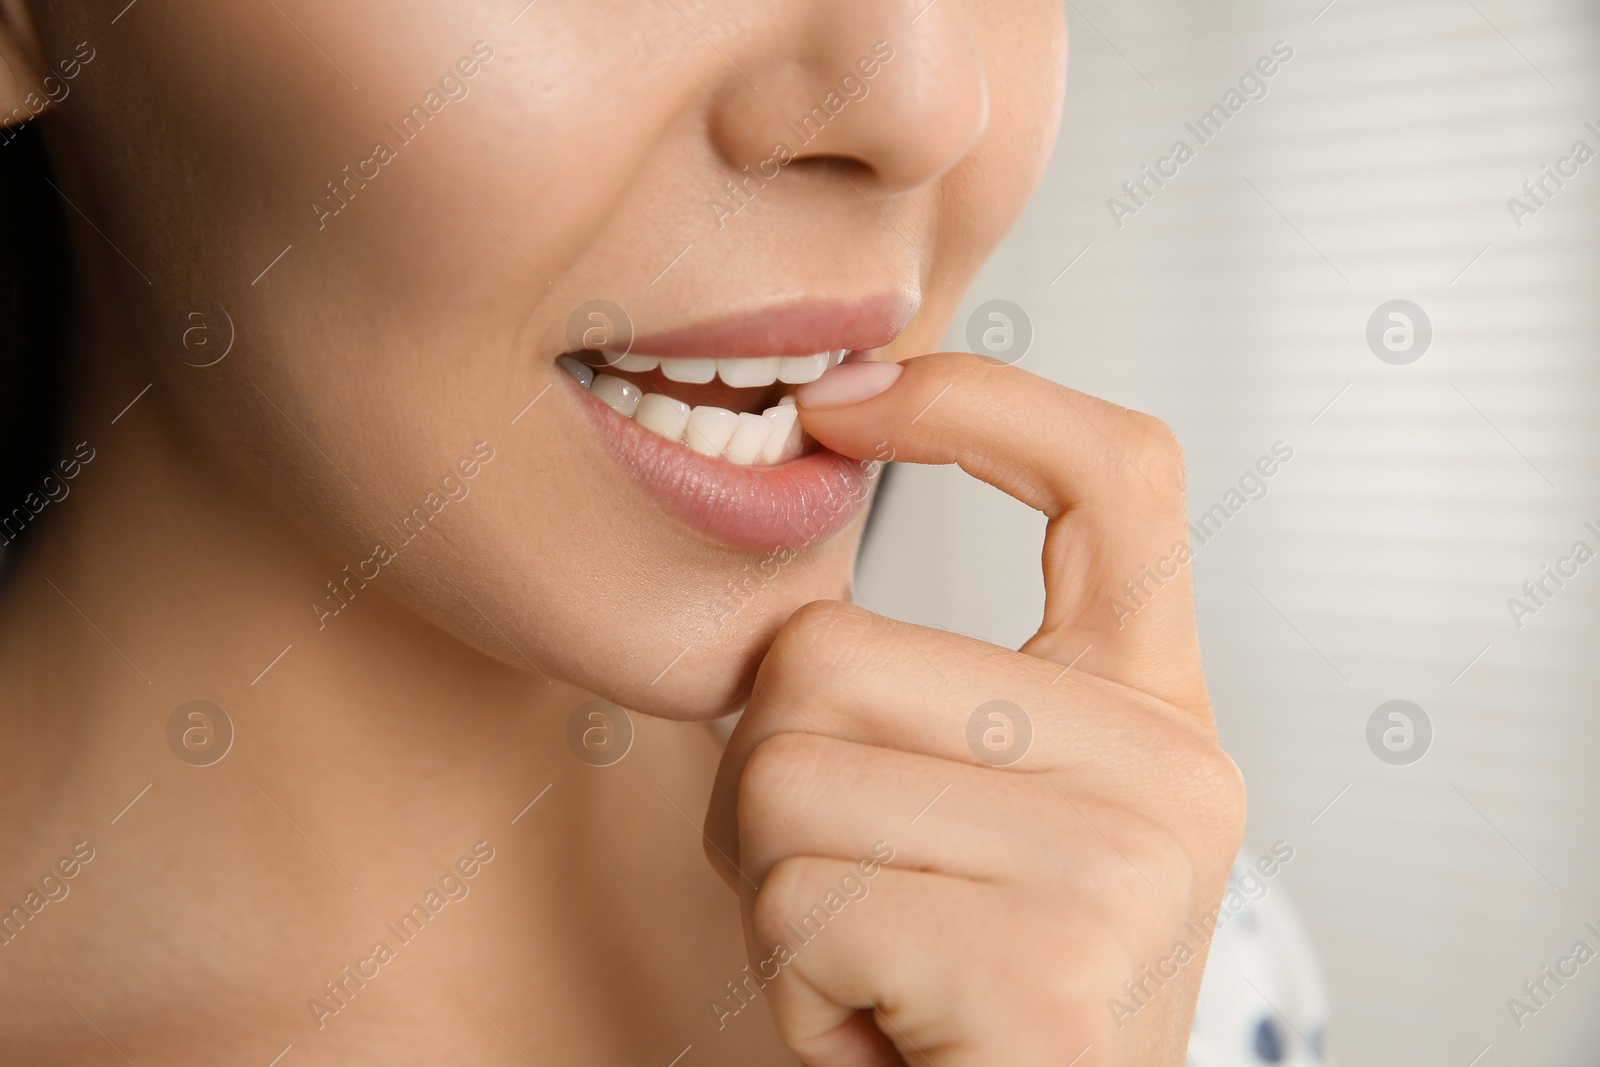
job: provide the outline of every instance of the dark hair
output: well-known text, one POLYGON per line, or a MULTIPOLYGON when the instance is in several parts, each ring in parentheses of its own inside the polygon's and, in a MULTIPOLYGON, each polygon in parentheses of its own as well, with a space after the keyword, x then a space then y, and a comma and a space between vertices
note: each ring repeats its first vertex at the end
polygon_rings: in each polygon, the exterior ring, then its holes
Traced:
POLYGON ((5 216, 0 228, 0 574, 8 568, 10 554, 31 523, 6 522, 18 507, 31 517, 24 499, 36 492, 57 457, 64 429, 64 404, 69 375, 70 323, 75 289, 67 225, 54 174, 37 123, 30 122, 16 130, 0 129, 0 209, 5 216))

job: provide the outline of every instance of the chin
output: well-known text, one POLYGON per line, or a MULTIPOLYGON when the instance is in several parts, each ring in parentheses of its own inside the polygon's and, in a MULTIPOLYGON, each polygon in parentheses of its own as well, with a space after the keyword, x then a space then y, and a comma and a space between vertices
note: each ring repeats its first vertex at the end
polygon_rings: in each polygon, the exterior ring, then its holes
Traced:
POLYGON ((763 657, 790 616, 805 604, 822 599, 850 599, 850 572, 863 523, 855 522, 830 542, 813 548, 820 557, 794 561, 775 570, 762 564, 784 558, 782 553, 754 554, 738 572, 706 573, 698 595, 690 594, 671 618, 641 616, 630 606, 614 619, 609 655, 578 657, 563 673, 568 681, 638 713, 675 721, 711 721, 741 710, 748 699, 763 657))

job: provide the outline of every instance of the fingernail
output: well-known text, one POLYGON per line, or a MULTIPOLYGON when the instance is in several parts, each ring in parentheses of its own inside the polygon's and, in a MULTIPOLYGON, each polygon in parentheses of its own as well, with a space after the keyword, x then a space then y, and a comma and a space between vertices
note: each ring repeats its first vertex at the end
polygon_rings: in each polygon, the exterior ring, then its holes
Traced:
POLYGON ((832 368, 815 381, 801 386, 794 394, 797 402, 802 407, 817 410, 845 407, 863 402, 884 392, 897 380, 903 369, 898 363, 877 361, 867 362, 843 363, 832 368))

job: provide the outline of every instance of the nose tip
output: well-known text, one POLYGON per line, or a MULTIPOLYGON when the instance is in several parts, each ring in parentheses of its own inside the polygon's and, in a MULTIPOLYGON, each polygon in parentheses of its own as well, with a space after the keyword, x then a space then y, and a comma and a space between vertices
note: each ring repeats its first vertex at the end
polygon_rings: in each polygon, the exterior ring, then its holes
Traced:
POLYGON ((955 4, 934 4, 914 21, 906 22, 902 6, 851 0, 852 6, 828 6, 818 10, 812 29, 725 80, 708 117, 712 142, 735 168, 764 161, 844 160, 858 165, 860 179, 879 194, 910 190, 938 178, 969 153, 985 131, 989 118, 989 88, 980 52, 955 4))

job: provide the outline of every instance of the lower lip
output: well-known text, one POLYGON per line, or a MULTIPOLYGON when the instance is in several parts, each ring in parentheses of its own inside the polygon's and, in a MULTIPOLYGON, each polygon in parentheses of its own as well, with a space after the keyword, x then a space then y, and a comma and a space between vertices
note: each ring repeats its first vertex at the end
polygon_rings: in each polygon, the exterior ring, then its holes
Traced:
POLYGON ((793 551, 827 539, 844 529, 867 501, 878 467, 822 448, 774 467, 747 467, 704 456, 681 444, 669 441, 625 418, 573 381, 568 387, 578 393, 583 407, 620 463, 666 511, 707 536, 741 550, 764 552, 793 551))

